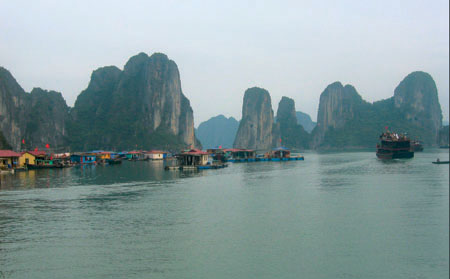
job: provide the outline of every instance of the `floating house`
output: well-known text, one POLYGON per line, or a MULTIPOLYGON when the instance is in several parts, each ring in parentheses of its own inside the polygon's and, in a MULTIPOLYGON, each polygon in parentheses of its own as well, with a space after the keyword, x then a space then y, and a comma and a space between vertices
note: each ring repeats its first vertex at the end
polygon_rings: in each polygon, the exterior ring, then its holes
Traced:
POLYGON ((144 153, 145 152, 139 151, 131 151, 126 154, 126 158, 129 160, 135 161, 140 160, 144 160, 146 159, 144 153))
POLYGON ((196 149, 192 149, 183 152, 177 155, 180 167, 183 169, 196 169, 200 166, 204 166, 208 165, 209 153, 196 149))
POLYGON ((53 165, 53 160, 52 156, 46 155, 48 154, 44 151, 39 150, 35 150, 33 151, 29 151, 29 153, 35 156, 35 162, 34 164, 30 164, 28 165, 39 166, 46 166, 53 165))
POLYGON ((217 161, 225 162, 227 161, 227 157, 226 154, 225 149, 219 148, 213 148, 211 149, 207 149, 207 151, 213 159, 217 161))
POLYGON ((35 165, 36 163, 36 157, 33 153, 29 151, 25 151, 20 153, 21 155, 18 162, 19 166, 20 167, 22 168, 27 166, 28 165, 35 165))
POLYGON ((100 150, 102 151, 93 151, 87 154, 87 155, 91 155, 95 156, 97 161, 104 161, 110 159, 111 159, 111 152, 104 151, 100 150))
POLYGON ((17 168, 18 166, 18 162, 21 155, 21 154, 15 152, 10 150, 0 150, 0 168, 7 169, 17 168))
POLYGON ((271 153, 271 159, 279 159, 281 160, 290 158, 290 150, 284 147, 279 147, 274 149, 273 149, 271 153))
POLYGON ((70 165, 71 161, 70 158, 71 154, 69 153, 59 153, 57 154, 53 154, 53 158, 59 161, 61 164, 66 165, 70 165))
POLYGON ((91 154, 92 153, 74 153, 76 154, 72 154, 70 157, 71 162, 77 164, 95 164, 96 162, 96 156, 91 154))
POLYGON ((299 155, 294 155, 296 156, 291 155, 291 151, 285 147, 279 147, 274 149, 273 149, 270 154, 270 160, 273 161, 285 161, 300 160, 304 160, 304 157, 299 155))
POLYGON ((158 150, 152 150, 144 153, 144 157, 145 159, 158 160, 162 160, 166 158, 167 158, 167 152, 158 150))
POLYGON ((227 161, 232 162, 254 162, 256 159, 256 152, 255 150, 247 149, 237 149, 234 148, 230 149, 224 149, 224 151, 226 155, 227 161))

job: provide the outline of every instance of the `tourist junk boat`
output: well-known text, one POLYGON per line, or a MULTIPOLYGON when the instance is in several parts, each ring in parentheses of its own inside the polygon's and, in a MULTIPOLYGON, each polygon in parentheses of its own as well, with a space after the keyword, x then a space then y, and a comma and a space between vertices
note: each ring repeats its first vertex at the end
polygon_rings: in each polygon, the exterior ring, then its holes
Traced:
POLYGON ((411 140, 407 136, 403 134, 399 134, 387 131, 380 136, 380 143, 376 145, 377 150, 376 152, 376 156, 381 159, 406 159, 414 157, 414 152, 411 148, 411 140))

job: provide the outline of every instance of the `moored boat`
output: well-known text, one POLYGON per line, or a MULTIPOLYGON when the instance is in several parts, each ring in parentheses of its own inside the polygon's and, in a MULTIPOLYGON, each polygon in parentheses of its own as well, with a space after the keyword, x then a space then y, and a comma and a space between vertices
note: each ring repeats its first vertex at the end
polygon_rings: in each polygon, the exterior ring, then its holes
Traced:
POLYGON ((424 150, 423 146, 421 142, 417 140, 415 140, 411 142, 411 150, 415 152, 422 152, 424 150))
POLYGON ((28 170, 43 169, 51 169, 60 168, 64 168, 65 166, 61 164, 46 165, 42 164, 43 165, 35 164, 37 165, 30 164, 28 164, 26 165, 28 170))
POLYGON ((107 159, 106 162, 107 163, 110 165, 116 164, 120 164, 122 163, 122 159, 117 158, 115 159, 107 159))

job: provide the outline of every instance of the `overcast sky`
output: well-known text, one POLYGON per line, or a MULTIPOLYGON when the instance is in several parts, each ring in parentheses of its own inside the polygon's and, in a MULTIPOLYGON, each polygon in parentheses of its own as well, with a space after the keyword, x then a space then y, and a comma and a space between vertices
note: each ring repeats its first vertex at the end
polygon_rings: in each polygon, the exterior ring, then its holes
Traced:
POLYGON ((179 67, 183 92, 189 99, 194 110, 195 126, 215 115, 222 114, 240 119, 244 90, 257 85, 266 89, 271 93, 273 109, 275 113, 282 95, 295 99, 297 110, 306 112, 316 119, 320 94, 327 85, 335 81, 353 85, 364 99, 371 102, 391 97, 396 86, 410 72, 420 70, 430 73, 436 82, 444 117, 448 121, 449 109, 449 0, 420 1, 416 0, 398 1, 392 0, 362 1, 115 1, 44 1, 22 1, 0 0, 0 65, 8 69, 27 92, 36 87, 61 91, 69 106, 73 106, 78 94, 87 87, 92 71, 102 66, 115 65, 122 69, 129 58, 140 52, 152 53, 159 52, 167 54, 179 67))

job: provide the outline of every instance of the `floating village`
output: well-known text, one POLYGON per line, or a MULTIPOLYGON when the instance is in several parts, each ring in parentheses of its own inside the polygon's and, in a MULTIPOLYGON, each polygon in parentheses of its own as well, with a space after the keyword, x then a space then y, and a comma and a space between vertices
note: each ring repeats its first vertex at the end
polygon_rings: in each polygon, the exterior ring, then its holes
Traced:
POLYGON ((83 165, 113 165, 120 164, 124 161, 133 161, 166 160, 165 170, 193 170, 218 169, 227 167, 229 163, 269 161, 274 162, 304 160, 304 157, 298 154, 292 154, 290 150, 284 147, 279 147, 263 154, 257 154, 256 150, 229 148, 231 149, 221 148, 209 149, 205 151, 197 149, 188 149, 175 154, 170 152, 158 150, 144 151, 140 150, 131 151, 117 152, 98 150, 87 152, 65 153, 52 153, 48 151, 40 150, 36 149, 32 151, 15 152, 11 150, 0 150, 0 173, 13 173, 19 171, 23 171, 39 169, 59 169, 83 165))
MULTIPOLYGON (((113 165, 120 164, 124 161, 134 161, 165 160, 165 170, 195 170, 218 169, 227 167, 228 163, 257 162, 265 161, 269 162, 294 161, 303 161, 304 157, 300 154, 292 153, 287 147, 278 147, 267 152, 263 152, 251 149, 225 148, 219 147, 205 150, 195 149, 189 149, 176 153, 159 150, 144 151, 140 150, 118 152, 99 150, 87 152, 63 153, 53 153, 49 151, 39 150, 15 152, 11 150, 0 150, 0 173, 13 173, 19 171, 23 171, 39 169, 59 169, 77 166, 92 165, 113 165)), ((389 159, 406 159, 414 157, 414 152, 418 152, 423 151, 423 146, 419 141, 410 139, 406 134, 397 134, 386 129, 379 137, 380 142, 376 146, 376 156, 380 159, 384 160, 389 159)), ((450 161, 441 161, 438 159, 434 164, 448 164, 450 161)))

